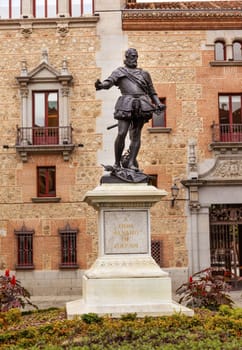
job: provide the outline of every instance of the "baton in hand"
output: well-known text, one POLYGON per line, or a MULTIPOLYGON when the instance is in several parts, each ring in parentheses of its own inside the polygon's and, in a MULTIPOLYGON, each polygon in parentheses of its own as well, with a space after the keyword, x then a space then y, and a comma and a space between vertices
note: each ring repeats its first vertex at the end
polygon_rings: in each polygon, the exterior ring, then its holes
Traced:
POLYGON ((112 125, 107 127, 107 130, 109 130, 118 126, 118 124, 114 124, 112 125))

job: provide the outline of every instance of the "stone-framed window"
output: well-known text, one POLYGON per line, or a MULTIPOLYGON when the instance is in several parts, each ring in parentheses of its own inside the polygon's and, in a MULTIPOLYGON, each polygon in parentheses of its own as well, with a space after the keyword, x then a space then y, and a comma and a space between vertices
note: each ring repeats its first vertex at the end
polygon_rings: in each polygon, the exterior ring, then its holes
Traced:
POLYGON ((242 94, 220 94, 218 98, 219 100, 219 129, 220 141, 225 142, 242 142, 242 94))
MULTIPOLYGON (((167 122, 166 113, 166 109, 165 111, 159 112, 154 112, 152 118, 150 127, 148 127, 148 131, 151 133, 169 133, 171 132, 171 128, 167 127, 167 122)), ((164 97, 159 97, 160 102, 165 105, 166 105, 166 98, 164 97)))
MULTIPOLYGON (((39 96, 38 99, 38 104, 41 104, 41 100, 45 99, 41 106, 42 110, 44 102, 46 109, 40 118, 41 118, 42 127, 48 128, 53 127, 47 131, 52 133, 52 142, 54 135, 54 128, 59 128, 58 143, 61 144, 65 143, 68 135, 65 135, 66 127, 70 127, 69 106, 69 100, 70 84, 72 80, 72 75, 69 74, 67 67, 67 63, 64 58, 62 68, 60 72, 53 68, 48 61, 48 53, 45 48, 42 53, 42 61, 36 68, 29 72, 27 69, 27 62, 23 59, 22 64, 21 76, 16 77, 19 84, 21 99, 21 118, 22 124, 21 126, 25 131, 24 139, 19 141, 24 143, 33 144, 34 139, 33 131, 35 120, 34 114, 35 112, 35 97, 39 96), (55 104, 56 110, 52 110, 55 104), (58 114, 54 117, 54 112, 58 114)), ((52 145, 51 138, 47 138, 45 143, 52 145)))
POLYGON ((32 91, 33 109, 33 144, 38 145, 43 145, 58 144, 59 130, 59 102, 58 104, 59 95, 58 91, 32 91))
POLYGON ((239 41, 237 40, 233 42, 233 58, 235 61, 240 60, 238 61, 242 61, 242 42, 241 40, 239 41))
POLYGON ((77 263, 77 235, 79 231, 77 228, 72 229, 68 223, 63 229, 58 230, 60 235, 61 243, 61 259, 60 268, 77 268, 79 267, 77 263))
POLYGON ((48 167, 37 167, 37 196, 40 197, 55 197, 56 195, 56 168, 55 166, 52 166, 48 167))
POLYGON ((226 59, 226 46, 224 41, 222 40, 217 40, 214 45, 214 57, 215 61, 225 61, 226 59))
POLYGON ((25 227, 25 225, 24 225, 18 230, 14 230, 17 240, 17 258, 16 269, 32 269, 34 268, 33 259, 33 236, 35 232, 34 230, 30 230, 25 227))
MULTIPOLYGON (((242 66, 242 38, 236 38, 232 35, 229 35, 224 38, 220 36, 216 38, 214 36, 213 41, 212 41, 211 37, 207 45, 208 47, 212 47, 214 51, 214 60, 210 62, 210 66, 242 66)), ((215 35, 218 34, 222 34, 215 31, 215 35)))
MULTIPOLYGON (((152 126, 153 128, 158 127, 166 127, 166 111, 161 111, 163 112, 153 113, 152 122, 152 126)), ((166 99, 164 98, 159 98, 159 99, 161 103, 166 105, 166 99)))
POLYGON ((0 18, 4 19, 19 18, 20 18, 21 2, 21 0, 1 0, 0 3, 0 18))

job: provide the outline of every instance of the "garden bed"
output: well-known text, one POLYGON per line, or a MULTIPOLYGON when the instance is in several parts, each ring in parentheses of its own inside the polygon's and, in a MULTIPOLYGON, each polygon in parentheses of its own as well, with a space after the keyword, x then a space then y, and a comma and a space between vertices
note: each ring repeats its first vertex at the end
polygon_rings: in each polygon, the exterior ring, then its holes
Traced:
POLYGON ((127 350, 131 349, 140 350, 152 350, 156 349, 169 350, 183 349, 196 350, 202 349, 221 350, 237 350, 242 349, 242 308, 234 308, 227 306, 221 306, 218 312, 214 312, 203 309, 196 309, 193 318, 176 313, 172 316, 136 318, 136 314, 128 314, 119 319, 113 319, 109 317, 100 317, 95 314, 87 314, 78 319, 67 321, 64 309, 53 309, 21 313, 17 308, 0 314, 0 350, 35 349, 53 350, 67 349, 80 350, 98 349, 127 350))

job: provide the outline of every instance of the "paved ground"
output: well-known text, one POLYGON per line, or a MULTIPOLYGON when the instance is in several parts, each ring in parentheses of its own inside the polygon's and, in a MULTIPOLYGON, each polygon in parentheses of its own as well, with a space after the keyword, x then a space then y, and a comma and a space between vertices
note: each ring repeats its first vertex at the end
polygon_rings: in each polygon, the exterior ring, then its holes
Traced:
MULTIPOLYGON (((70 301, 77 300, 81 298, 81 296, 76 295, 74 296, 55 296, 57 297, 49 296, 39 296, 31 297, 31 301, 35 304, 41 309, 47 309, 45 308, 55 307, 59 308, 65 307, 66 303, 70 301)), ((242 290, 238 290, 240 291, 234 291, 230 292, 231 297, 237 307, 242 307, 242 290)))

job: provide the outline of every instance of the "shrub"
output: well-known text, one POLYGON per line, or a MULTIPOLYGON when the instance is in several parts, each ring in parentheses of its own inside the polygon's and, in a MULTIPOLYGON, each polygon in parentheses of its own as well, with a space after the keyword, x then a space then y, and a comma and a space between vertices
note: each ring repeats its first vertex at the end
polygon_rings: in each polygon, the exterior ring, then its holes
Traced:
POLYGON ((193 308, 199 308, 203 307, 207 308, 211 310, 218 310, 221 305, 227 305, 232 306, 233 302, 229 295, 227 293, 231 288, 225 281, 224 277, 219 275, 213 275, 213 268, 208 268, 196 273, 190 277, 188 282, 183 284, 176 290, 176 294, 180 296, 179 303, 183 304, 188 307, 193 308))
POLYGON ((137 317, 137 313, 129 313, 121 315, 121 319, 125 321, 132 321, 136 319, 137 317))
POLYGON ((33 306, 31 307, 37 308, 30 300, 30 294, 25 288, 21 286, 21 283, 17 280, 16 279, 15 275, 11 276, 10 275, 9 270, 5 270, 5 275, 1 275, 0 278, 0 312, 4 312, 9 310, 13 308, 24 308, 27 304, 33 306))
POLYGON ((95 313, 86 313, 88 314, 83 314, 81 317, 82 321, 83 321, 88 324, 97 323, 101 323, 102 321, 102 317, 101 317, 95 313))

